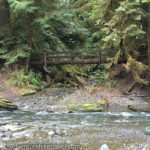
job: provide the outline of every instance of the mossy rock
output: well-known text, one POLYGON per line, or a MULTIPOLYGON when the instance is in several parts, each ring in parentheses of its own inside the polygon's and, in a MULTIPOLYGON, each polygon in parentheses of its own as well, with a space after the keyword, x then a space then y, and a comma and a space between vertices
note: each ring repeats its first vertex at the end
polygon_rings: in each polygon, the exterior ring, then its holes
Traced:
POLYGON ((105 100, 102 100, 98 101, 98 105, 99 105, 105 108, 108 108, 109 102, 110 101, 103 99, 105 100))
POLYGON ((87 112, 98 112, 103 110, 103 107, 98 107, 98 105, 96 104, 70 104, 68 105, 69 109, 71 109, 73 111, 87 112))
POLYGON ((17 110, 18 109, 16 105, 13 104, 9 101, 4 99, 0 99, 0 109, 13 110, 17 110))
POLYGON ((133 111, 137 111, 136 107, 132 105, 128 105, 128 109, 133 111))
POLYGON ((23 89, 19 91, 19 95, 24 96, 31 95, 37 93, 37 90, 33 89, 23 89))
POLYGON ((12 103, 8 100, 4 99, 0 99, 0 102, 8 103, 12 103))

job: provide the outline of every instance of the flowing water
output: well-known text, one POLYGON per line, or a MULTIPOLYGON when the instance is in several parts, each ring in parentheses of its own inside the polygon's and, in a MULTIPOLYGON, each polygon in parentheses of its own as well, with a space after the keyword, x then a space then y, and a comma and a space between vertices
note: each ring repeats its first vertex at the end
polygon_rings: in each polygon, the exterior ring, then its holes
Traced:
POLYGON ((150 150, 150 135, 145 135, 145 128, 150 125, 150 113, 140 112, 109 112, 87 113, 72 113, 70 114, 52 113, 43 112, 33 113, 17 111, 12 112, 4 111, 0 113, 0 149, 35 149, 63 149, 68 150, 66 149, 74 150, 72 149, 95 150, 99 150, 102 144, 107 144, 111 150, 150 150))

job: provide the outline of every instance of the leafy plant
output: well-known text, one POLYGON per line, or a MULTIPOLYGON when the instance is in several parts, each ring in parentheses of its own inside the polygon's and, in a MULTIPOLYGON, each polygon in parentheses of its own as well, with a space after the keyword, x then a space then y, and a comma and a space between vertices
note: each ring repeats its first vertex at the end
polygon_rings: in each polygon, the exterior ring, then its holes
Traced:
POLYGON ((32 88, 32 85, 40 88, 44 87, 42 85, 42 77, 41 73, 35 73, 30 71, 27 75, 23 69, 21 70, 20 70, 13 72, 10 74, 9 83, 14 86, 16 86, 20 88, 28 88, 26 87, 32 88))
POLYGON ((119 85, 117 81, 115 80, 113 80, 109 79, 109 74, 104 71, 99 70, 95 70, 97 71, 93 72, 93 75, 92 80, 96 80, 96 86, 101 86, 110 88, 114 87, 118 87, 119 85))

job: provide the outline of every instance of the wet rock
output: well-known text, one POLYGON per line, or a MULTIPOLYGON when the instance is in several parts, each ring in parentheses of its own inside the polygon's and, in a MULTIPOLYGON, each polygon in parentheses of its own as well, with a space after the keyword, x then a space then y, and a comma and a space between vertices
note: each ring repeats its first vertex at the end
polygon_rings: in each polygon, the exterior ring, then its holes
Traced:
POLYGON ((4 122, 0 122, 0 126, 3 126, 7 124, 4 122))
POLYGON ((16 123, 16 125, 23 125, 20 123, 16 123))
POLYGON ((98 149, 101 150, 110 150, 108 146, 109 145, 104 144, 98 149))
POLYGON ((5 133, 6 132, 0 132, 0 138, 4 138, 6 136, 5 133))
POLYGON ((56 129, 56 135, 62 135, 62 133, 60 129, 56 129))
POLYGON ((150 135, 150 126, 148 127, 146 127, 145 132, 146 135, 150 135))
POLYGON ((45 111, 40 111, 35 114, 37 115, 47 115, 49 113, 45 111))
POLYGON ((132 105, 128 105, 128 109, 133 111, 137 111, 136 107, 132 105))

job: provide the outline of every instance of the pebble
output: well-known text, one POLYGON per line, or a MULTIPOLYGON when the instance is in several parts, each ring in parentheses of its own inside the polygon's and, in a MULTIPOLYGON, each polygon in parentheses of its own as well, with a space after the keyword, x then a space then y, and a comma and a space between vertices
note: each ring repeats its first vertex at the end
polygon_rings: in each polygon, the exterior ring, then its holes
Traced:
POLYGON ((110 150, 108 146, 109 145, 104 144, 98 149, 101 150, 110 150))
POLYGON ((54 131, 50 131, 49 130, 48 135, 53 136, 55 135, 55 132, 54 131))

